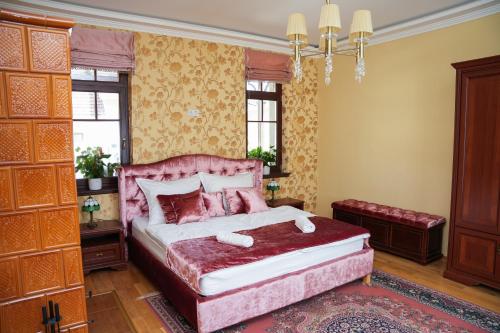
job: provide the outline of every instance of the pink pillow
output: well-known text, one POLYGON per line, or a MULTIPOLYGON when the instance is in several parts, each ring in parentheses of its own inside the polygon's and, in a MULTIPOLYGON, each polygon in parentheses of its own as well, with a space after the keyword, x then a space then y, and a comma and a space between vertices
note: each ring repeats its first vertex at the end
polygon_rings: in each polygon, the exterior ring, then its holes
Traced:
POLYGON ((245 210, 247 214, 261 212, 269 210, 269 208, 266 203, 261 191, 256 188, 250 188, 252 189, 239 190, 235 191, 237 192, 244 204, 245 210))
POLYGON ((243 190, 252 189, 252 187, 247 187, 249 188, 223 188, 224 197, 226 201, 227 205, 227 215, 231 215, 245 213, 245 206, 239 195, 237 193, 238 190, 243 190))
POLYGON ((206 220, 209 217, 203 201, 201 193, 201 188, 197 190, 186 194, 164 195, 158 195, 157 197, 164 215, 166 223, 173 223, 180 224, 192 222, 197 222, 206 220))
POLYGON ((212 217, 224 216, 225 214, 225 210, 223 204, 223 199, 222 192, 204 193, 203 191, 202 196, 203 200, 209 216, 212 217))

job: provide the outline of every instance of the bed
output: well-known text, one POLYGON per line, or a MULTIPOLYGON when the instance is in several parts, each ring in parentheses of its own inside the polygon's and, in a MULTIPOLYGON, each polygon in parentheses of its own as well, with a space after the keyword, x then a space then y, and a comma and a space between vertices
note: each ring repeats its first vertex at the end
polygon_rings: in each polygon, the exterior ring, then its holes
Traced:
MULTIPOLYGON (((269 312, 321 293, 354 280, 362 278, 368 284, 373 265, 373 251, 368 245, 368 233, 344 227, 343 234, 322 242, 314 242, 312 238, 307 239, 307 247, 300 243, 301 237, 312 237, 297 234, 289 241, 290 247, 287 251, 269 256, 207 272, 203 271, 191 279, 169 259, 173 249, 189 251, 195 245, 209 246, 215 233, 221 230, 252 234, 258 240, 263 236, 259 246, 272 246, 272 234, 287 234, 293 232, 292 220, 298 216, 308 216, 317 226, 326 228, 324 234, 334 225, 343 225, 339 221, 318 217, 292 207, 279 207, 266 212, 217 217, 204 222, 181 225, 148 225, 147 201, 135 180, 141 178, 164 181, 186 178, 200 172, 229 176, 245 172, 253 173, 254 187, 262 188, 262 161, 250 159, 229 159, 211 155, 197 154, 173 157, 163 161, 149 164, 124 166, 118 173, 120 209, 121 220, 125 227, 129 246, 127 255, 161 291, 165 296, 196 330, 201 333, 214 331, 269 312), (295 241, 298 247, 292 246, 295 241)), ((210 259, 197 259, 202 263, 210 259)))

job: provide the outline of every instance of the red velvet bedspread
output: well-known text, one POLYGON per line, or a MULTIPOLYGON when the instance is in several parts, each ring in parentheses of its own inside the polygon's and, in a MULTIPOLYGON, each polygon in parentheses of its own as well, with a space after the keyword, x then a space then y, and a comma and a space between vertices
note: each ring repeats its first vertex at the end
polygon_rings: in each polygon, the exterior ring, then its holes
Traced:
POLYGON ((295 226, 293 221, 266 226, 260 228, 237 232, 241 234, 252 236, 255 244, 249 248, 240 247, 217 242, 216 236, 179 241, 167 246, 166 253, 167 265, 196 291, 199 292, 199 280, 205 274, 218 270, 262 260, 269 257, 307 248, 331 243, 370 232, 366 229, 328 218, 315 216, 309 219, 315 224, 316 230, 312 233, 303 233, 295 226))

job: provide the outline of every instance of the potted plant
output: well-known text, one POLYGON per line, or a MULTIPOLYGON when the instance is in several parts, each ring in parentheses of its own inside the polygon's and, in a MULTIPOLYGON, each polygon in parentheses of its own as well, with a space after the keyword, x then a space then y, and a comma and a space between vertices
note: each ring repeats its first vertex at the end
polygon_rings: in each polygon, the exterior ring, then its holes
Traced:
POLYGON ((82 150, 78 147, 74 150, 81 155, 76 157, 76 171, 81 172, 84 177, 88 179, 88 185, 90 190, 100 190, 102 187, 102 178, 106 175, 111 177, 118 166, 118 163, 106 163, 102 160, 107 159, 112 155, 108 154, 104 154, 101 147, 97 147, 93 148, 89 147, 84 150, 82 150))
POLYGON ((276 165, 276 150, 274 146, 271 146, 269 151, 264 151, 262 147, 260 146, 254 149, 253 149, 248 152, 248 157, 250 158, 254 158, 262 160, 264 165, 264 175, 269 175, 270 173, 270 167, 276 165))

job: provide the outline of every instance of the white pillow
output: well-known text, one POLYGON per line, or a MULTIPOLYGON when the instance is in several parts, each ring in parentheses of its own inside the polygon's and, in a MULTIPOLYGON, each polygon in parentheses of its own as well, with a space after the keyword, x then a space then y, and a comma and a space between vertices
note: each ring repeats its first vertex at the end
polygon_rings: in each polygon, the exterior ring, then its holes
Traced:
POLYGON ((209 193, 216 192, 222 192, 223 188, 253 187, 254 183, 253 174, 248 172, 244 173, 237 174, 233 176, 225 176, 205 173, 200 171, 198 174, 205 191, 205 192, 209 193))
POLYGON ((232 176, 225 176, 205 173, 200 171, 198 174, 205 191, 205 192, 209 193, 218 192, 222 192, 223 198, 223 205, 227 215, 228 205, 227 200, 224 195, 223 190, 225 188, 254 187, 254 183, 253 174, 248 172, 244 173, 237 174, 232 176))
POLYGON ((165 223, 164 215, 156 195, 164 194, 163 195, 183 194, 195 191, 195 190, 199 189, 201 184, 198 175, 194 175, 190 177, 171 181, 157 181, 146 179, 136 178, 136 182, 145 195, 149 209, 149 225, 165 223))

